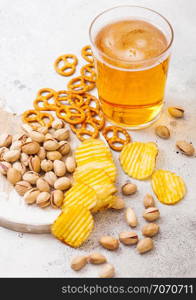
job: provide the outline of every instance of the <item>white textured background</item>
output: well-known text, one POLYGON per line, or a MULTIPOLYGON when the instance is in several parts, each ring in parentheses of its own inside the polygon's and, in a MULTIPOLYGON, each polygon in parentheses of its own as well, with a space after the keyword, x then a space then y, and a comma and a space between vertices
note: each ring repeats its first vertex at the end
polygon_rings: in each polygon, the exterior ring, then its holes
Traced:
MULTIPOLYGON (((170 140, 166 141, 157 140, 152 128, 132 133, 133 139, 144 141, 152 140, 158 142, 160 152, 157 162, 158 167, 172 170, 183 176, 187 184, 188 190, 186 198, 176 206, 170 207, 157 203, 162 215, 160 222, 161 232, 155 239, 155 249, 151 252, 142 256, 136 253, 135 248, 121 245, 119 250, 114 253, 101 249, 97 241, 103 233, 117 236, 120 231, 128 229, 123 217, 123 212, 108 212, 97 214, 95 229, 89 241, 79 250, 74 250, 62 244, 49 235, 39 235, 21 234, 0 228, 0 277, 25 276, 71 277, 75 276, 88 277, 97 276, 99 267, 89 265, 78 273, 71 271, 69 265, 70 259, 75 255, 95 250, 101 251, 116 266, 117 276, 132 277, 181 277, 196 276, 196 158, 189 158, 176 153, 175 144, 176 139, 184 138, 196 144, 196 21, 195 17, 196 5, 195 0, 158 0, 137 0, 133 1, 101 0, 97 1, 89 0, 35 0, 31 1, 19 0, 0 0, 0 95, 15 112, 21 113, 24 109, 28 109, 32 102, 38 89, 44 87, 59 89, 65 89, 65 79, 57 75, 53 69, 53 62, 58 55, 68 52, 79 54, 80 48, 88 42, 88 27, 93 17, 106 8, 121 4, 128 4, 141 5, 157 10, 171 21, 175 32, 175 39, 166 94, 166 105, 183 105, 186 111, 185 118, 174 124, 165 112, 159 122, 170 127, 172 136, 170 140)), ((151 191, 149 182, 137 182, 139 190, 136 195, 127 199, 127 205, 131 205, 136 210, 140 224, 137 229, 138 233, 144 221, 142 219, 142 199, 145 193, 151 191)), ((121 175, 119 181, 120 185, 127 179, 121 175)))

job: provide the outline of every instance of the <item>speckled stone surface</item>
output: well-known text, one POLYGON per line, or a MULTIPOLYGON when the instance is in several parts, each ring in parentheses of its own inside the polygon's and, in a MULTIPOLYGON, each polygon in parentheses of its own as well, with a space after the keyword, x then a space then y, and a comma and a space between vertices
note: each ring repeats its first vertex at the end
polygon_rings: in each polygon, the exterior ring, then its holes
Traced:
MULTIPOLYGON (((147 141, 157 141, 160 150, 157 162, 157 168, 169 169, 176 172, 185 179, 188 191, 185 199, 174 207, 165 206, 155 201, 161 212, 160 227, 160 233, 155 239, 155 249, 146 255, 138 255, 135 248, 121 245, 117 252, 110 252, 101 248, 98 243, 98 238, 104 234, 110 234, 117 237, 120 232, 129 229, 124 220, 124 212, 117 212, 109 211, 97 214, 95 228, 88 242, 79 249, 75 250, 64 245, 49 235, 39 235, 21 234, 0 228, 0 276, 17 277, 23 276, 72 277, 97 277, 100 267, 88 265, 81 272, 77 273, 71 270, 69 264, 71 258, 76 255, 96 250, 106 255, 109 261, 116 266, 116 277, 183 277, 196 276, 196 162, 196 158, 189 158, 176 153, 175 141, 182 138, 192 142, 196 145, 196 38, 196 21, 195 16, 196 4, 195 0, 159 0, 131 1, 101 0, 97 1, 83 0, 36 0, 32 1, 18 0, 0 0, 0 25, 1 29, 0 42, 0 97, 5 99, 8 105, 15 112, 20 113, 31 105, 38 89, 44 87, 50 87, 58 90, 65 88, 65 78, 58 76, 53 69, 53 62, 58 55, 68 52, 79 54, 80 48, 88 42, 88 27, 93 17, 104 9, 121 4, 135 4, 149 7, 158 11, 169 19, 174 27, 175 39, 165 99, 167 105, 183 105, 186 111, 184 119, 176 122, 164 111, 161 118, 157 123, 167 125, 171 130, 171 138, 166 141, 156 138, 154 132, 154 126, 144 130, 131 133, 134 140, 147 141)), ((136 182, 138 186, 138 191, 136 195, 125 199, 127 206, 132 206, 138 215, 139 225, 136 230, 141 237, 140 229, 145 222, 142 217, 143 208, 142 200, 146 192, 151 192, 150 182, 136 182)), ((128 178, 120 169, 117 183, 121 186, 128 178)), ((119 167, 117 154, 116 160, 119 167)))

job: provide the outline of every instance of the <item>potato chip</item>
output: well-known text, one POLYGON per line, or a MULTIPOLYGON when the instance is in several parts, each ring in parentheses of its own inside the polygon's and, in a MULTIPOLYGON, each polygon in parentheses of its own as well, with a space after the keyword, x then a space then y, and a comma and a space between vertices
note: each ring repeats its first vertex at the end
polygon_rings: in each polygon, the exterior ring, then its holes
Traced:
POLYGON ((76 151, 75 155, 77 164, 80 170, 89 168, 93 168, 98 169, 103 168, 105 172, 109 175, 113 182, 115 181, 116 175, 116 167, 113 161, 111 153, 109 149, 105 144, 103 141, 96 139, 88 139, 79 146, 76 151))
POLYGON ((161 170, 157 170, 153 173, 152 178, 152 186, 153 190, 157 197, 159 201, 165 204, 171 205, 176 203, 180 201, 184 196, 186 192, 186 189, 185 184, 182 178, 181 177, 176 175, 176 174, 169 171, 161 170))
POLYGON ((89 186, 95 190, 97 194, 100 199, 104 199, 109 195, 113 194, 116 192, 116 188, 112 182, 112 181, 105 171, 103 170, 105 169, 86 169, 88 170, 83 170, 74 174, 74 178, 76 182, 79 182, 85 184, 89 186))
POLYGON ((77 204, 78 205, 67 206, 54 222, 51 228, 51 231, 53 235, 61 241, 75 248, 80 246, 86 241, 90 234, 92 230, 94 225, 94 221, 92 216, 89 210, 85 207, 81 205, 77 204))
POLYGON ((156 144, 152 142, 144 143, 138 142, 134 142, 128 144, 124 146, 122 151, 120 155, 120 159, 121 165, 124 171, 130 176, 136 179, 146 179, 151 176, 154 170, 156 162, 156 157, 158 153, 158 149, 156 144))
POLYGON ((82 205, 86 207, 90 210, 95 206, 96 206, 97 200, 96 194, 95 190, 94 190, 88 186, 81 183, 77 183, 67 192, 66 193, 64 203, 62 209, 66 208, 69 205, 82 205))
POLYGON ((99 198, 99 196, 97 196, 97 202, 95 206, 91 209, 91 212, 95 213, 96 212, 112 207, 115 201, 116 197, 116 196, 112 194, 113 195, 110 195, 104 198, 99 198))

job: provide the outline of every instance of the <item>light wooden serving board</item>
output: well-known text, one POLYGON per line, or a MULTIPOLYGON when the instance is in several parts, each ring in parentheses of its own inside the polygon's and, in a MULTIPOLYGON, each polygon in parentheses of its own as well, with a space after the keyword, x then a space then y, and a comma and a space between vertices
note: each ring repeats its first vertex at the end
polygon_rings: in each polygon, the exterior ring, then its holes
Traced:
MULTIPOLYGON (((60 213, 60 209, 46 208, 42 209, 34 205, 27 205, 24 201, 23 197, 19 196, 11 184, 7 180, 4 176, 0 174, 0 226, 5 227, 9 229, 21 232, 36 233, 46 233, 50 232, 50 227, 53 222, 60 213)), ((20 130, 20 118, 9 112, 0 109, 0 134, 4 133, 17 134, 20 130)), ((72 149, 75 149, 78 143, 77 139, 72 134, 71 141, 72 149)))

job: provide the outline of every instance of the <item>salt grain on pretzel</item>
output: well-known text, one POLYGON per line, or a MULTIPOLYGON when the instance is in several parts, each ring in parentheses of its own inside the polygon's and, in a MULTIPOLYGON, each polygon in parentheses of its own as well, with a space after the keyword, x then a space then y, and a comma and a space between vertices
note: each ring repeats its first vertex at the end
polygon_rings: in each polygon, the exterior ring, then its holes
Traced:
POLYGON ((109 145, 113 150, 117 151, 121 151, 124 145, 129 143, 131 140, 131 139, 127 131, 124 129, 120 127, 114 126, 107 126, 109 127, 105 127, 103 131, 103 134, 109 145), (121 138, 120 135, 120 134, 124 136, 125 138, 126 139, 121 138), (112 133, 112 136, 110 137, 109 138, 109 133, 112 133))
POLYGON ((73 74, 74 74, 75 70, 76 70, 76 66, 78 62, 78 60, 76 56, 72 54, 65 54, 60 56, 55 60, 54 67, 57 73, 63 76, 69 76, 73 74), (63 62, 63 66, 59 66, 62 64, 63 62), (70 61, 71 59, 71 63, 70 61))

